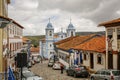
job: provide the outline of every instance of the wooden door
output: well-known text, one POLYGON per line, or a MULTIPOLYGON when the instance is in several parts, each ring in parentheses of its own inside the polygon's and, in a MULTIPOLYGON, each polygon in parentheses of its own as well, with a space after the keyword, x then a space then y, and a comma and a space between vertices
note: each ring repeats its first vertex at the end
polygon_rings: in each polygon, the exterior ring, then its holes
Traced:
POLYGON ((111 51, 108 51, 108 69, 113 69, 113 55, 111 51))
POLYGON ((93 53, 90 53, 90 68, 92 68, 93 70, 94 66, 94 60, 93 53))
POLYGON ((118 53, 117 62, 117 69, 120 70, 120 53, 118 53))

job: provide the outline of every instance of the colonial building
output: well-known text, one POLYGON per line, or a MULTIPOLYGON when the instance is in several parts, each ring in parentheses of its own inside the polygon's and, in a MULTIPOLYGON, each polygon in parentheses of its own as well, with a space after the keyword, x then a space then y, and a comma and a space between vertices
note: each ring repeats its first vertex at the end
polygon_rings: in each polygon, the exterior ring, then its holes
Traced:
POLYGON ((22 39, 23 27, 15 21, 12 19, 1 16, 0 17, 0 64, 1 62, 0 67, 0 72, 3 72, 7 69, 4 68, 9 67, 6 65, 13 66, 11 67, 15 68, 14 60, 14 56, 19 52, 21 51, 23 44, 22 39), (7 63, 8 61, 8 65, 7 63))
POLYGON ((8 15, 8 4, 10 4, 10 0, 0 0, 0 16, 2 16, 7 17, 8 15))
POLYGON ((74 47, 83 43, 89 40, 95 36, 96 35, 87 35, 85 36, 75 36, 64 39, 54 43, 56 46, 56 50, 57 48, 56 52, 57 51, 60 62, 64 64, 66 66, 71 66, 72 65, 81 63, 81 60, 79 59, 80 60, 76 60, 76 56, 79 57, 79 58, 82 57, 81 54, 77 54, 77 56, 76 53, 79 53, 73 50, 74 47))
POLYGON ((106 54, 106 50, 105 46, 106 48, 105 36, 95 36, 95 37, 81 44, 74 47, 72 48, 78 53, 73 53, 77 55, 80 54, 81 56, 80 57, 76 57, 76 61, 77 59, 81 61, 79 63, 86 66, 87 67, 91 70, 97 71, 97 70, 101 69, 105 69, 106 62, 105 61, 106 57, 105 59, 106 54))
POLYGON ((54 28, 51 22, 50 21, 49 19, 49 23, 48 23, 46 28, 45 31, 46 35, 45 33, 45 39, 40 41, 40 55, 46 58, 50 58, 50 55, 51 57, 54 53, 55 55, 54 47, 53 43, 63 39, 67 38, 71 36, 75 36, 75 29, 72 23, 70 21, 70 24, 68 26, 67 31, 66 29, 67 33, 65 33, 61 30, 62 31, 57 34, 54 33, 54 28), (56 36, 58 37, 55 37, 56 36))
POLYGON ((120 18, 117 19, 105 22, 99 24, 98 26, 104 26, 106 30, 106 69, 119 69, 120 71, 120 18))

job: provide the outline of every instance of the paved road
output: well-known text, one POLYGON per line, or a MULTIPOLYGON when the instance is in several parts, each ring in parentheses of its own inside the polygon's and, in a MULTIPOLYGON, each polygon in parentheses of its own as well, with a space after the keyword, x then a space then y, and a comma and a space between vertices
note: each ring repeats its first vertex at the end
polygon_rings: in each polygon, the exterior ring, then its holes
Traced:
POLYGON ((61 75, 60 70, 54 70, 50 67, 47 66, 48 61, 43 61, 43 63, 39 63, 34 65, 30 70, 36 74, 44 78, 44 80, 90 80, 86 78, 75 78, 71 76, 67 76, 66 72, 64 71, 63 75, 62 73, 61 75))

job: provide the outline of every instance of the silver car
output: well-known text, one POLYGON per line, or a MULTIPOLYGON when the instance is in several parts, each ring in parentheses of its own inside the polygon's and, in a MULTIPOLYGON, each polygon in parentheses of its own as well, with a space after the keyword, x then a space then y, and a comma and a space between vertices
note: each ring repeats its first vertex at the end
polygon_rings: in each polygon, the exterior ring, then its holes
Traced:
POLYGON ((120 70, 108 69, 109 70, 103 69, 98 71, 94 74, 91 74, 91 78, 90 76, 91 80, 120 80, 120 70))

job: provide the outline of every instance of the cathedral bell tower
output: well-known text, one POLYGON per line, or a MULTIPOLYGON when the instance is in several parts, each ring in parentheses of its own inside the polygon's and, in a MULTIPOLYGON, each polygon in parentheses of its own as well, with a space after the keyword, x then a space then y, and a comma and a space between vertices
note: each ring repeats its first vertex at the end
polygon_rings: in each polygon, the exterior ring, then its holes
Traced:
POLYGON ((49 19, 49 24, 48 22, 47 26, 45 30, 46 34, 45 38, 46 36, 46 52, 47 58, 50 58, 50 55, 54 54, 54 48, 53 44, 54 40, 54 29, 51 22, 50 21, 50 17, 49 19))
POLYGON ((67 31, 66 29, 67 33, 67 37, 75 36, 75 29, 72 23, 71 22, 71 18, 70 20, 70 24, 68 26, 67 31))

